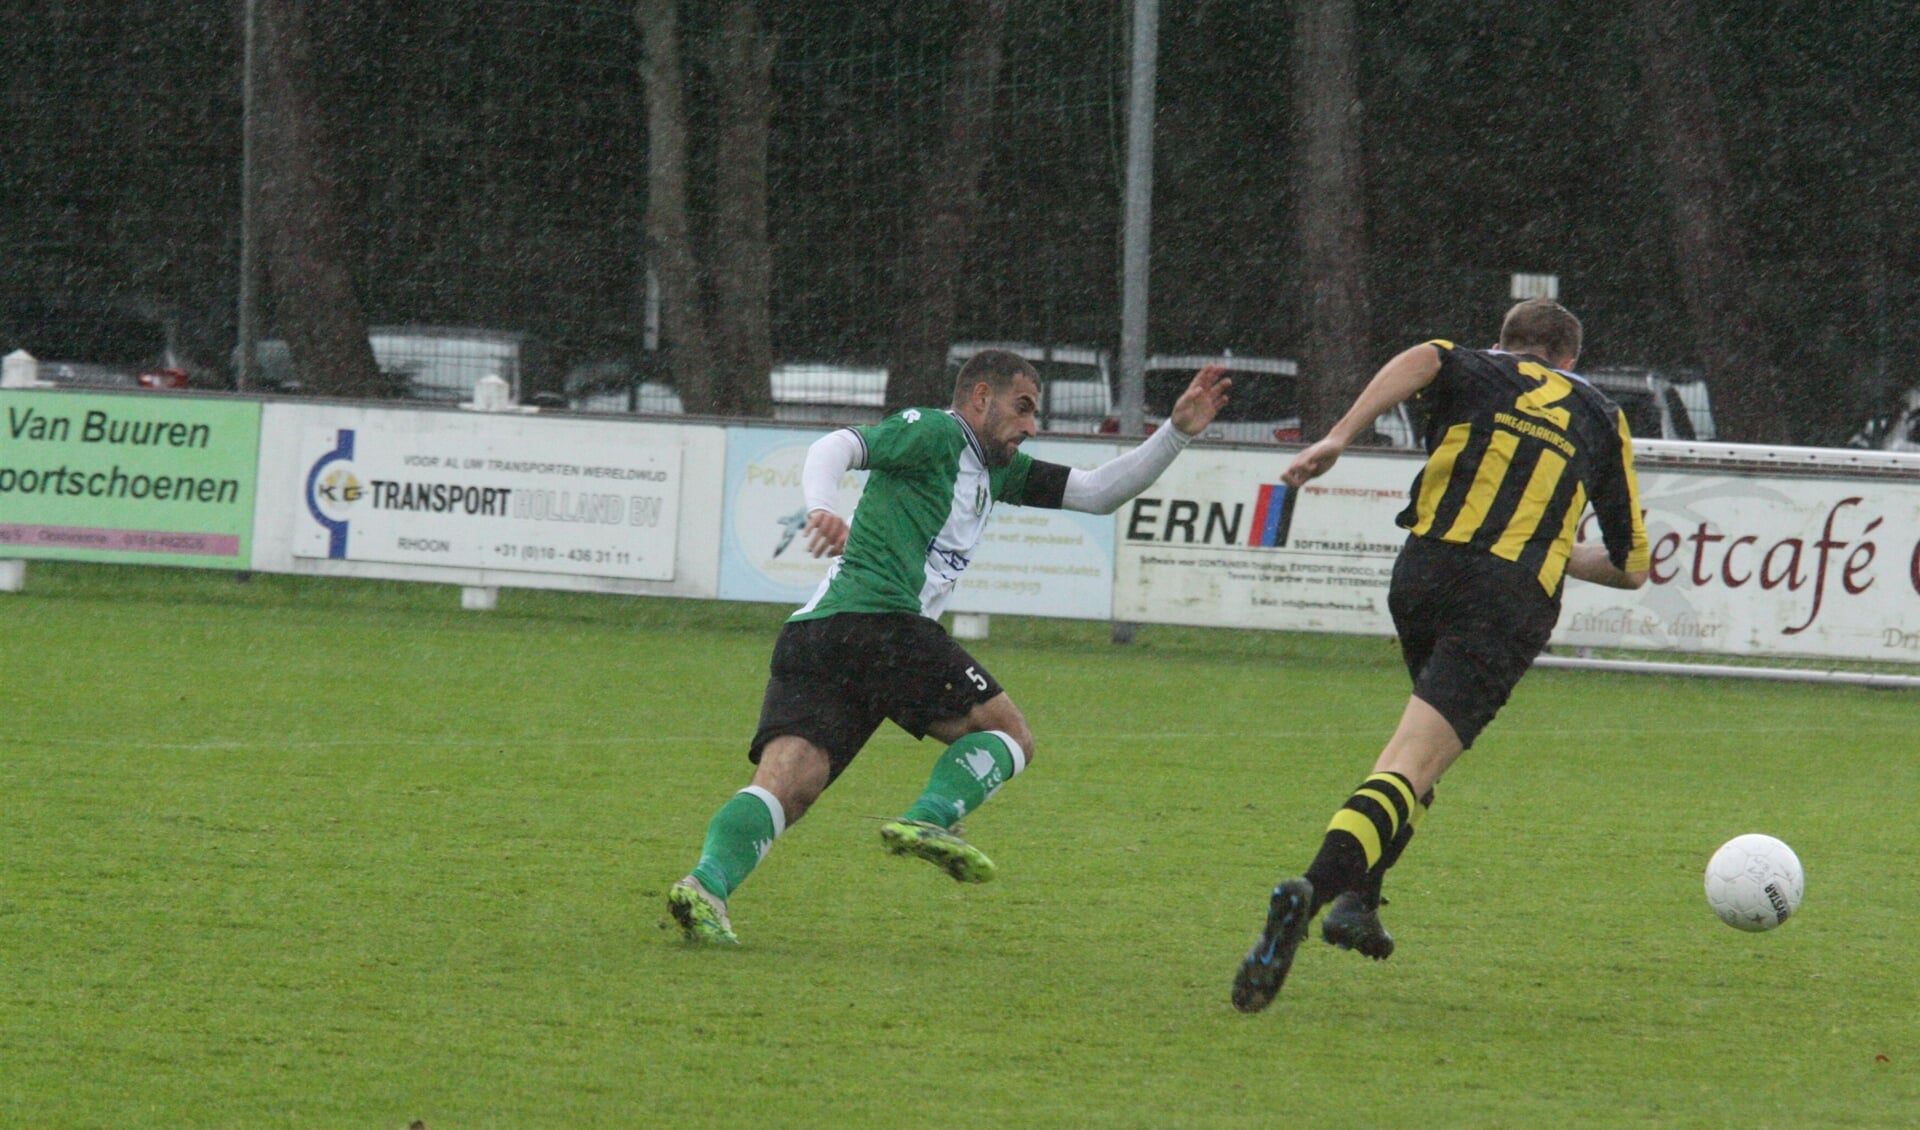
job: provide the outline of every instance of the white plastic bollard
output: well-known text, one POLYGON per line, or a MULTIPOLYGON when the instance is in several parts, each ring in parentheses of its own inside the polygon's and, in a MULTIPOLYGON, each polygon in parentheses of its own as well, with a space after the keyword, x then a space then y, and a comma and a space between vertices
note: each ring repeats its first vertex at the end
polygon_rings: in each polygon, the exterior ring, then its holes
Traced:
MULTIPOLYGON (((35 387, 38 383, 38 364, 36 359, 24 349, 17 349, 0 360, 0 387, 17 388, 35 387)), ((16 593, 24 591, 26 561, 17 559, 0 560, 0 592, 16 593)))
POLYGON ((38 362, 30 353, 23 349, 17 349, 0 360, 0 387, 15 388, 30 388, 38 386, 38 362))
MULTIPOLYGON (((476 411, 493 412, 504 412, 512 409, 510 387, 504 379, 497 375, 488 375, 476 383, 471 408, 476 411)), ((465 611, 493 611, 497 608, 498 586, 462 586, 461 606, 465 611)))
POLYGON ((990 616, 984 613, 963 613, 955 612, 952 621, 952 635, 954 639, 971 640, 981 640, 989 638, 990 616))
MULTIPOLYGON (((476 384, 470 408, 475 411, 492 412, 508 412, 517 410, 511 399, 511 389, 507 381, 495 373, 480 379, 476 384)), ((498 586, 463 586, 462 591, 462 609, 476 611, 492 611, 497 608, 498 586)), ((528 408, 520 408, 519 411, 533 411, 528 408)))
POLYGON ((497 375, 488 375, 477 382, 474 391, 472 406, 477 411, 497 412, 506 411, 511 408, 510 400, 511 392, 510 387, 504 379, 497 375))

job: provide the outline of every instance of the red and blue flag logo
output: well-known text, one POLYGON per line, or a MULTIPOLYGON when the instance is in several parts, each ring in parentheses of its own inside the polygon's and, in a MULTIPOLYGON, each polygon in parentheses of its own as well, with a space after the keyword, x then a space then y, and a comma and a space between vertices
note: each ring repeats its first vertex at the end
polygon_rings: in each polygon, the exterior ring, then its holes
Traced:
POLYGON ((1247 545, 1262 547, 1281 547, 1286 546, 1296 493, 1283 484, 1262 484, 1259 489, 1247 545))

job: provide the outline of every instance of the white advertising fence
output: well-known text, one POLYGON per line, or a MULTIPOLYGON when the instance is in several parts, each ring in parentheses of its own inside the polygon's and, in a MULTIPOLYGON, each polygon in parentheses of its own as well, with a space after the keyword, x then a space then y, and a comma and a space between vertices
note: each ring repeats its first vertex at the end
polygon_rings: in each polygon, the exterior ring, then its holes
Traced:
POLYGON ((1575 646, 1639 648, 1710 654, 1798 656, 1836 659, 1920 661, 1920 481, 1736 475, 1648 470, 1640 478, 1652 553, 1649 585, 1632 593, 1568 582, 1557 640, 1575 646))
MULTIPOLYGON (((1105 621, 1113 616, 1115 537, 1115 519, 1109 516, 1037 508, 997 507, 975 557, 957 585, 949 605, 954 612, 1047 616, 1105 621)), ((1042 460, 1085 469, 1095 467, 1119 453, 1123 448, 1109 443, 1035 439, 1022 444, 1022 448, 1042 460)))
POLYGON ((571 588, 660 595, 715 596, 720 482, 724 473, 724 428, 596 421, 522 414, 277 402, 263 411, 254 569, 383 577, 485 586, 571 588))
POLYGON ((1115 617, 1130 621, 1388 635, 1393 632, 1385 599, 1392 565, 1402 539, 1392 519, 1405 502, 1408 483, 1420 464, 1415 458, 1389 455, 1348 455, 1330 475, 1295 491, 1278 482, 1293 452, 1198 447, 1189 449, 1154 485, 1120 510, 1116 572, 1115 617))
MULTIPOLYGON (((829 560, 809 555, 803 530, 808 512, 801 490, 801 472, 808 446, 822 434, 821 430, 733 427, 726 432, 727 455, 718 596, 724 599, 801 605, 826 574, 829 560)), ((843 513, 849 513, 861 494, 867 473, 858 470, 845 475, 840 486, 843 513)))
MULTIPOLYGON (((86 481, 96 457, 85 428, 58 423, 126 409, 169 420, 190 409, 209 423, 156 434, 221 436, 228 446, 182 442, 166 450, 168 475, 233 480, 252 515, 234 514, 223 565, 263 571, 377 577, 475 586, 549 588, 801 604, 826 568, 805 551, 799 468, 819 430, 246 398, 70 395, 9 389, 5 459, 18 489, 0 493, 0 530, 209 527, 221 518, 154 509, 161 504, 18 486, 86 481), (251 460, 255 425, 258 456, 250 481, 232 452, 251 460)), ((1421 462, 1402 452, 1349 452, 1328 475, 1294 492, 1278 482, 1292 449, 1197 445, 1113 517, 1001 506, 950 605, 956 611, 1390 636, 1386 593, 1403 532, 1394 523, 1421 462)), ((1639 479, 1652 546, 1651 583, 1633 593, 1568 581, 1555 649, 1618 648, 1730 657, 1920 662, 1920 458, 1870 467, 1843 453, 1721 448, 1718 462, 1693 466, 1649 443, 1639 479)), ((24 534, 11 555, 159 564, 211 561, 127 557, 109 537, 41 539, 29 548, 24 534)), ((1109 441, 1046 439, 1028 445, 1036 457, 1086 468, 1122 449, 1109 441)), ((850 473, 840 489, 844 511, 856 503, 865 474, 850 473)))
MULTIPOLYGON (((1557 645, 1660 650, 1735 656, 1920 661, 1920 475, 1824 476, 1799 467, 1760 474, 1662 467, 1649 461, 1639 476, 1652 552, 1649 584, 1633 592, 1567 581, 1557 645)), ((1291 453, 1193 449, 1151 488, 1121 512, 1114 616, 1133 620, 1391 635, 1386 595, 1393 560, 1405 535, 1394 523, 1420 465, 1416 455, 1350 452, 1328 475, 1292 492, 1277 482, 1291 453)), ((1582 540, 1598 539, 1590 513, 1580 530, 1582 540)))

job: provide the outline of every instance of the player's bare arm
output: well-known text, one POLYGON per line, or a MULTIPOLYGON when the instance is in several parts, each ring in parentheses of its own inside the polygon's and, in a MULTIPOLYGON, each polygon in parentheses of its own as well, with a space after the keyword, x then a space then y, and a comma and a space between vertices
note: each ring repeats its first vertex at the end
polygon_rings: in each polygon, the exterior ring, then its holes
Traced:
POLYGON ((1630 590, 1642 587, 1648 578, 1648 570, 1623 570, 1614 565, 1605 546, 1592 544, 1580 544, 1572 547, 1566 570, 1567 575, 1576 579, 1613 588, 1630 590))
POLYGON ((1379 416, 1404 402, 1432 382, 1440 373, 1441 357, 1436 347, 1424 344, 1412 347, 1395 356, 1380 369, 1362 391, 1348 411, 1323 438, 1301 451, 1282 475, 1282 481, 1292 488, 1327 473, 1355 437, 1370 427, 1379 416))

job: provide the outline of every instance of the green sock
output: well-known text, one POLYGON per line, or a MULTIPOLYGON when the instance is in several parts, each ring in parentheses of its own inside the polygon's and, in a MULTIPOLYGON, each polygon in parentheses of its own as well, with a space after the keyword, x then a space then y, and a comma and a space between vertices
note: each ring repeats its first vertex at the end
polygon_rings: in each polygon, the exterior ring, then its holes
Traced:
POLYGON ((773 842, 785 829, 785 810, 777 797, 761 787, 750 786, 739 791, 716 811, 708 826, 701 856, 692 873, 708 891, 725 900, 746 878, 770 849, 773 842))
POLYGON ((983 731, 966 735, 948 747, 936 762, 926 789, 901 819, 923 821, 949 827, 983 804, 1006 782, 1025 768, 1025 755, 1020 745, 1008 734, 998 731, 983 731))

